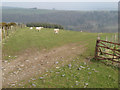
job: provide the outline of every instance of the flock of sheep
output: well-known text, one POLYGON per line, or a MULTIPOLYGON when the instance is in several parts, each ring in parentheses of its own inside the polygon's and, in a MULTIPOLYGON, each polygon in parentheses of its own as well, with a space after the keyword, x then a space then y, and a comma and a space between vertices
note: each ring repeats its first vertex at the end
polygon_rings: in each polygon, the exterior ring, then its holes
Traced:
MULTIPOLYGON (((59 33, 59 29, 54 29, 54 33, 57 34, 59 33)), ((38 32, 44 27, 36 27, 36 30, 38 30, 38 32)), ((30 27, 30 29, 33 29, 33 27, 30 27)))

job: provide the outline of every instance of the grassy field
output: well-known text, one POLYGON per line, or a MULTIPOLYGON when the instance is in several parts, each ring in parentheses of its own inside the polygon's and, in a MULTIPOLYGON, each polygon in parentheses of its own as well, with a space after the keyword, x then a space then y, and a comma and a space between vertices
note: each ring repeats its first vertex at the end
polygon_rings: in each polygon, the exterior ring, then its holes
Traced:
POLYGON ((117 88, 118 86, 118 74, 117 69, 109 67, 97 62, 88 63, 84 62, 82 62, 84 58, 78 57, 80 58, 75 59, 67 65, 64 66, 59 68, 60 69, 53 69, 48 71, 42 75, 37 76, 32 79, 32 78, 30 79, 26 85, 22 86, 23 87, 28 88, 26 87, 41 88, 117 88), (71 65, 71 67, 68 66, 71 65), (82 67, 84 68, 81 68, 82 67))
POLYGON ((7 37, 6 41, 3 41, 3 55, 7 55, 7 56, 11 55, 12 56, 16 55, 23 50, 30 48, 36 48, 40 50, 45 48, 46 49, 50 49, 50 48, 62 46, 62 45, 70 43, 78 42, 82 41, 82 43, 89 42, 94 40, 94 42, 93 47, 95 44, 95 42, 97 34, 95 33, 84 33, 84 32, 82 33, 73 31, 69 31, 61 30, 59 34, 57 35, 54 34, 53 29, 46 29, 42 30, 39 32, 38 32, 34 30, 29 30, 29 28, 24 28, 26 29, 20 29, 18 30, 14 33, 8 38, 7 37))
MULTIPOLYGON (((93 46, 95 46, 95 41, 97 37, 97 33, 90 33, 82 32, 70 31, 66 30, 68 31, 62 30, 61 29, 60 34, 56 35, 54 34, 53 29, 43 29, 42 31, 38 32, 35 30, 29 30, 29 28, 24 28, 23 30, 19 29, 15 32, 8 38, 6 39, 8 40, 3 41, 3 54, 15 55, 16 53, 28 48, 34 48, 34 47, 39 49, 43 49, 44 48, 49 49, 56 46, 60 46, 68 43, 80 42, 81 40, 84 44, 84 42, 89 42, 94 40, 93 46)), ((104 38, 105 35, 109 36, 112 34, 101 34, 102 38, 104 38)))
MULTIPOLYGON (((38 75, 34 77, 32 77, 33 79, 30 78, 26 84, 22 86, 19 86, 20 83, 21 85, 24 81, 19 82, 17 87, 25 87, 44 88, 118 88, 118 72, 117 68, 110 66, 106 66, 106 65, 93 59, 94 55, 97 33, 78 32, 72 31, 60 30, 60 33, 57 35, 54 34, 53 29, 44 29, 39 32, 38 32, 33 29, 34 30, 29 30, 29 28, 25 28, 23 29, 19 29, 3 42, 3 59, 7 60, 14 59, 14 57, 18 55, 25 50, 30 48, 32 49, 36 49, 40 50, 45 49, 49 50, 55 47, 58 47, 67 44, 72 43, 81 42, 81 44, 87 44, 87 49, 84 53, 79 55, 72 60, 72 62, 70 62, 67 64, 63 66, 56 66, 56 68, 51 69, 40 75, 38 75)), ((105 34, 101 34, 102 39, 104 39, 106 35, 110 37, 113 34, 103 33, 105 34)))

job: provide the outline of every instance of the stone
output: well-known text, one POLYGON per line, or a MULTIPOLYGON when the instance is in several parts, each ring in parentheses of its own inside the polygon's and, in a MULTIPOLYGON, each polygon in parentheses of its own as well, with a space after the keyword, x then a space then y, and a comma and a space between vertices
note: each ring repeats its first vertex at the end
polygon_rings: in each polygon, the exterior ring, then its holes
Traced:
POLYGON ((97 71, 95 70, 95 72, 99 72, 97 71))
POLYGON ((56 69, 59 69, 61 67, 56 67, 56 69))
POLYGON ((27 62, 29 62, 29 60, 24 60, 27 62))
POLYGON ((32 86, 36 87, 35 83, 34 85, 33 83, 32 86))
POLYGON ((88 70, 90 69, 89 67, 88 70))
POLYGON ((5 60, 4 62, 6 63, 9 62, 5 60))
POLYGON ((70 69, 72 65, 71 64, 67 65, 69 66, 70 69))
POLYGON ((91 74, 91 72, 87 72, 90 74, 91 74))
POLYGON ((86 67, 80 66, 81 68, 85 68, 86 67))
POLYGON ((19 65, 22 67, 24 67, 24 65, 19 65))
POLYGON ((16 55, 15 57, 17 57, 16 55))
POLYGON ((59 61, 55 62, 57 64, 60 62, 57 62, 59 61))
POLYGON ((39 58, 34 58, 36 60, 39 58))
POLYGON ((6 71, 5 67, 3 70, 6 71))
POLYGON ((86 65, 86 62, 84 62, 84 65, 86 65))
POLYGON ((78 68, 78 70, 81 70, 81 68, 78 68))
POLYGON ((15 86, 15 84, 11 84, 11 86, 15 86))
POLYGON ((23 69, 19 68, 17 69, 20 71, 23 69))
POLYGON ((86 86, 88 86, 88 83, 85 83, 86 86))
POLYGON ((58 74, 61 72, 56 72, 58 74))
POLYGON ((65 74, 63 74, 62 77, 65 77, 65 74))
POLYGON ((43 79, 43 77, 39 77, 39 79, 43 79))
POLYGON ((37 80, 34 78, 30 79, 33 80, 37 80))

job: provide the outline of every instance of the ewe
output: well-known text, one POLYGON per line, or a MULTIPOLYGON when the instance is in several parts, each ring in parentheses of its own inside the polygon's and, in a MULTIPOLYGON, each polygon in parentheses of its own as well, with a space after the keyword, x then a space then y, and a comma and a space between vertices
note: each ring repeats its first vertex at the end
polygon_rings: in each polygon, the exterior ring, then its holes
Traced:
POLYGON ((36 30, 40 31, 43 27, 36 27, 36 30))
POLYGON ((54 29, 54 33, 57 34, 59 33, 59 29, 54 29))

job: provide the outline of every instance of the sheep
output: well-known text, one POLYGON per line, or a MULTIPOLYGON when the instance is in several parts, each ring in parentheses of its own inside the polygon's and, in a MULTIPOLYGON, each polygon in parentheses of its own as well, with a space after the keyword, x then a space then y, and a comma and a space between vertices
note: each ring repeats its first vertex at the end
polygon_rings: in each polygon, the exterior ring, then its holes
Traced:
POLYGON ((33 29, 33 27, 30 27, 30 29, 33 29))
POLYGON ((35 28, 38 29, 38 27, 35 28))
POLYGON ((39 33, 40 29, 41 31, 41 27, 36 27, 36 31, 37 29, 39 33))
POLYGON ((36 27, 36 28, 39 32, 43 27, 36 27))
POLYGON ((13 29, 13 26, 10 26, 11 30, 13 29))
POLYGON ((59 29, 54 29, 54 33, 57 34, 59 33, 59 29))

